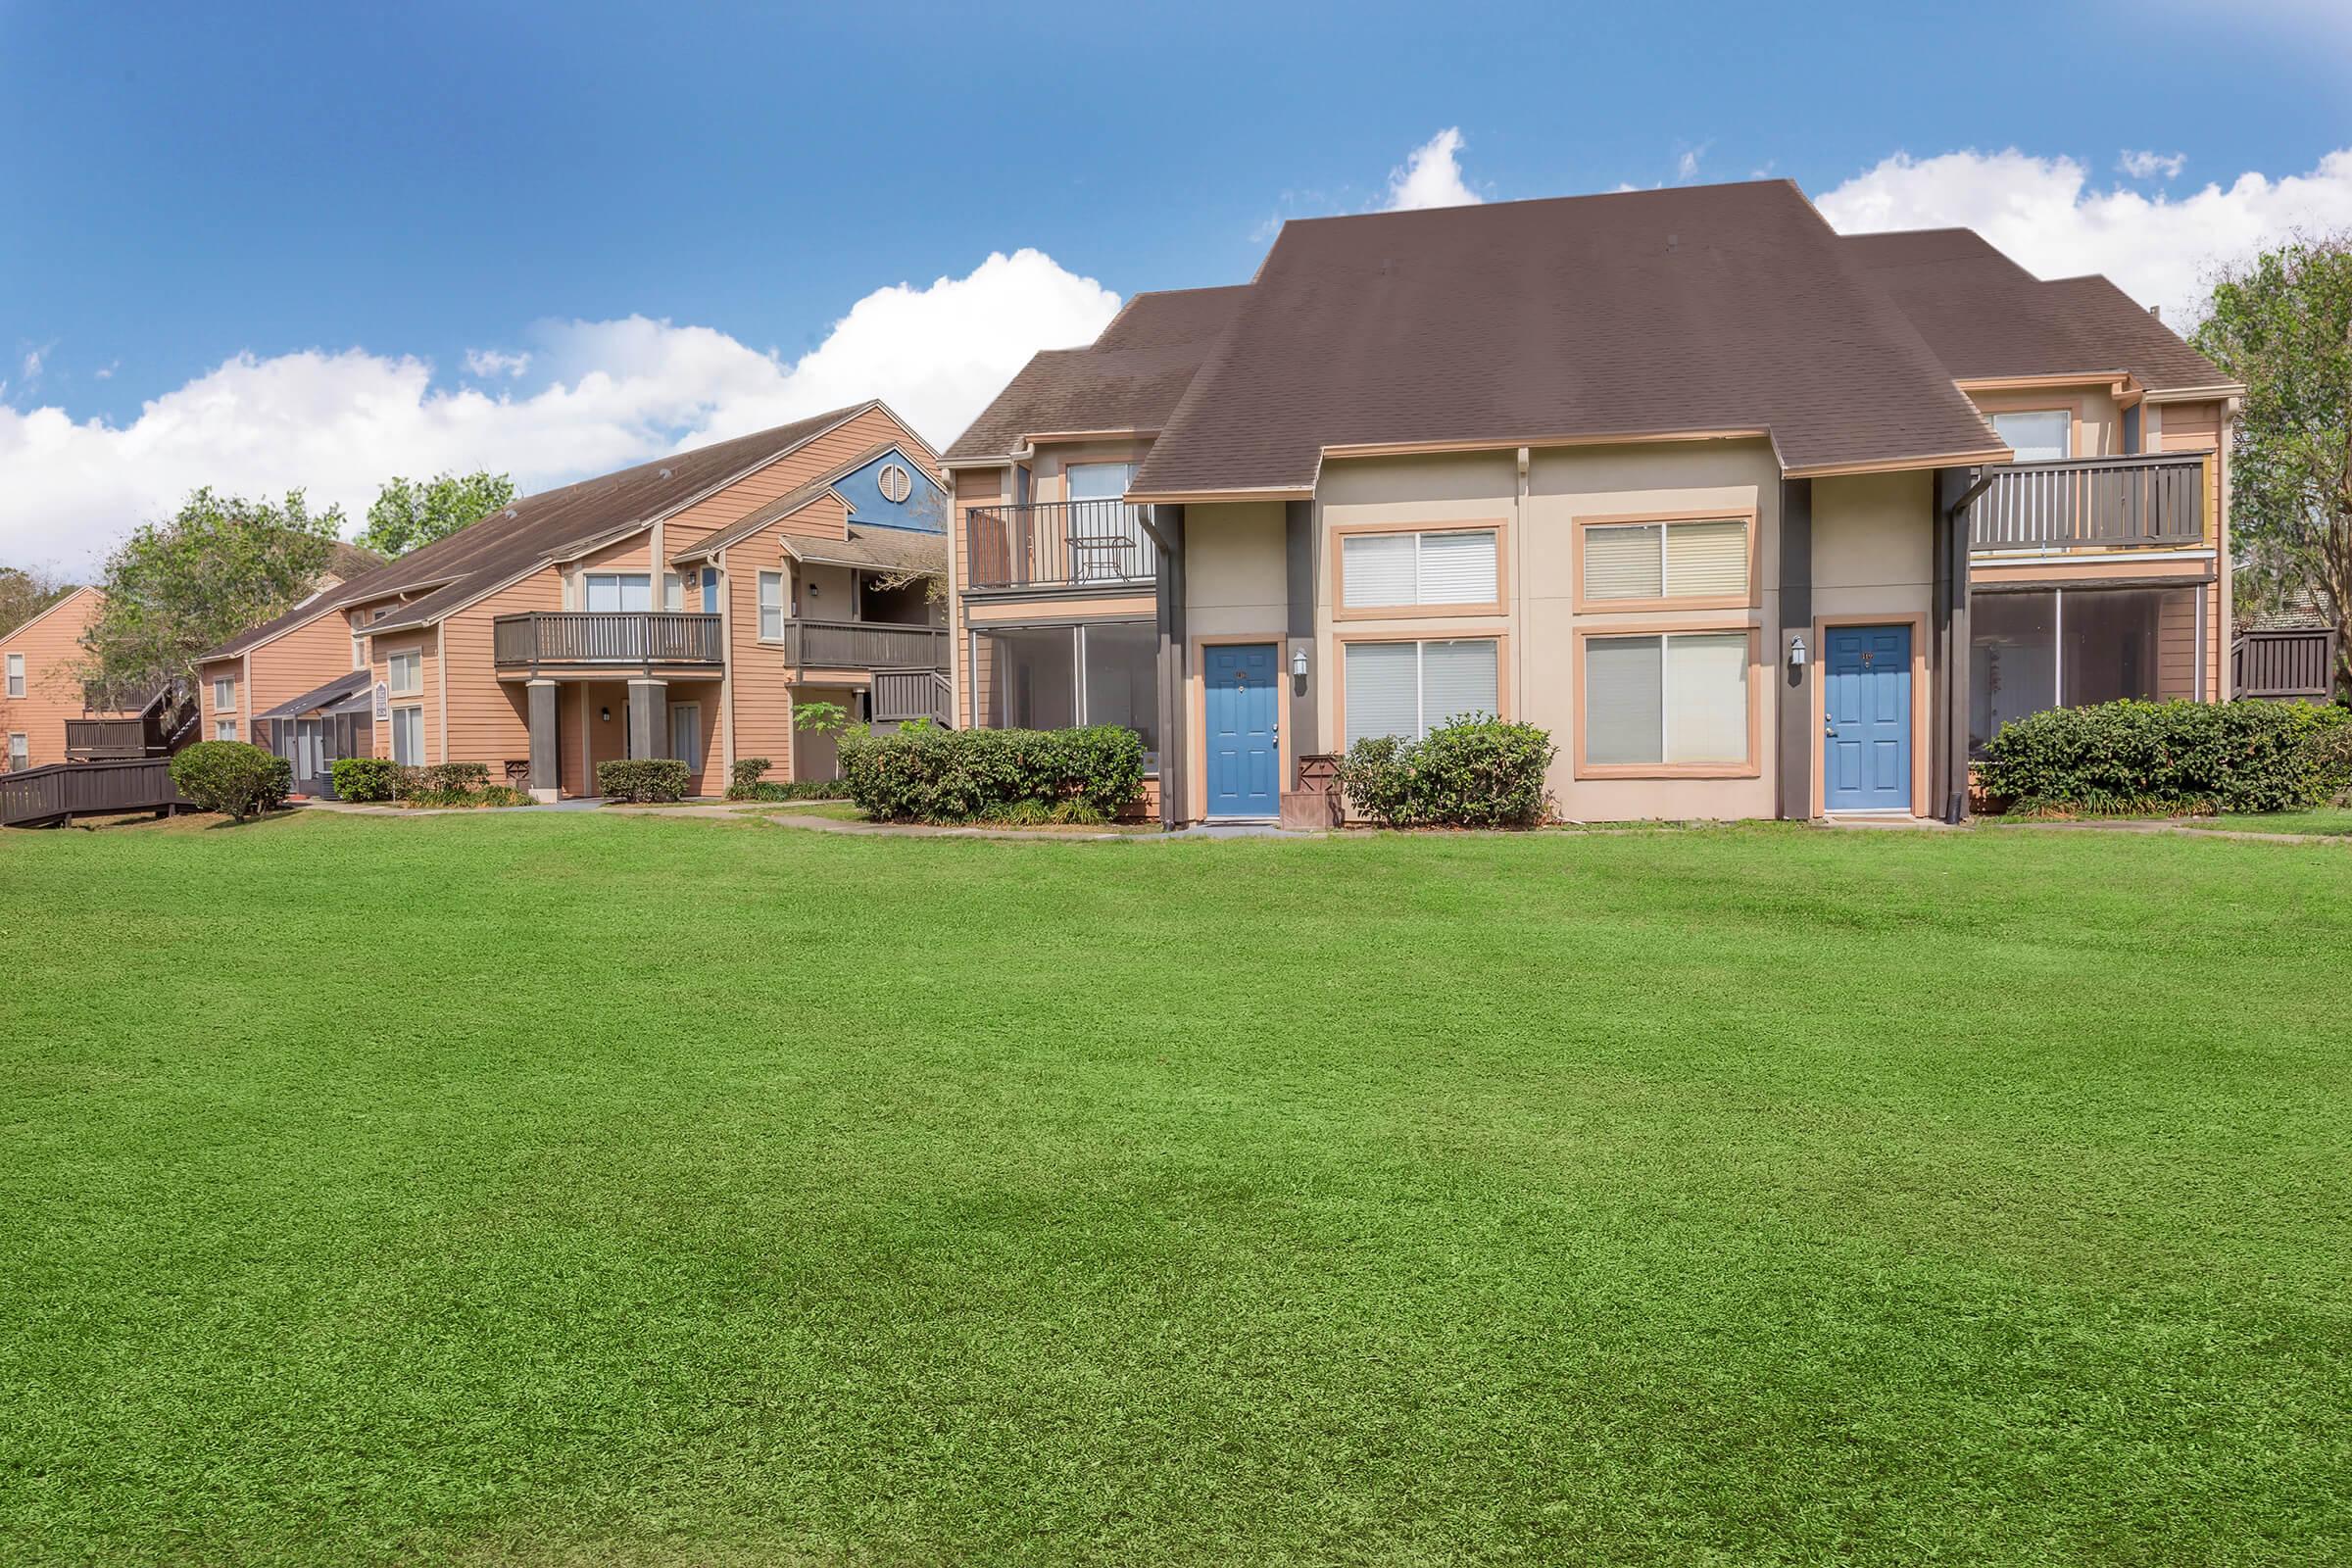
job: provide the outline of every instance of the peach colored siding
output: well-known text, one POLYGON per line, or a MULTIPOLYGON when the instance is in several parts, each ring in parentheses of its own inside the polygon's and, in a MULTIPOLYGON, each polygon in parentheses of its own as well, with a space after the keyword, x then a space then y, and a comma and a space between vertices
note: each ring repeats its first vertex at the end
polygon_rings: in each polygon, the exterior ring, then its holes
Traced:
POLYGON ((781 781, 792 776, 791 690, 778 649, 759 644, 758 581, 760 570, 784 570, 780 553, 764 531, 728 549, 726 578, 730 643, 730 696, 733 729, 732 752, 734 759, 764 757, 772 763, 768 777, 781 781))
MULTIPOLYGON (((64 761, 65 720, 84 716, 86 710, 74 670, 81 655, 78 638, 104 608, 104 597, 96 588, 77 588, 37 616, 0 639, 0 655, 23 656, 24 681, 23 698, 8 698, 6 685, 0 683, 0 743, 11 733, 26 735, 28 767, 64 761)), ((8 751, 0 744, 0 769, 8 765, 8 751)))
POLYGON ((239 739, 267 745, 269 741, 253 732, 252 716, 348 672, 352 667, 350 632, 342 611, 326 612, 243 656, 251 689, 238 693, 243 710, 239 739))
POLYGON ((245 658, 208 662, 199 666, 201 726, 200 740, 217 739, 219 720, 234 719, 238 724, 237 735, 238 740, 250 740, 249 709, 245 658), (232 702, 225 707, 216 703, 216 682, 223 678, 233 680, 232 702))
MULTIPOLYGON (((504 762, 529 759, 527 688, 518 671, 514 678, 501 679, 493 661, 494 620, 503 614, 561 609, 561 584, 556 572, 541 570, 450 616, 441 627, 443 654, 449 663, 446 694, 448 748, 450 760, 489 763, 491 783, 502 782, 504 762)), ((428 694, 426 728, 438 732, 441 691, 437 688, 428 694)))
MULTIPOLYGON (((2165 405, 2159 410, 2156 449, 2166 453, 2205 452, 2216 455, 2208 465, 2206 507, 2209 538, 2214 542, 2220 561, 2228 562, 2227 518, 2223 514, 2221 467, 2225 459, 2221 452, 2222 406, 2218 403, 2165 405)), ((2207 590, 2206 616, 2206 693, 2217 699, 2225 695, 2226 648, 2230 633, 2221 585, 2218 581, 2207 590)))
MULTIPOLYGON (((664 523, 664 555, 673 555, 712 532, 733 524, 760 506, 788 494, 869 448, 887 442, 900 442, 908 449, 908 456, 936 481, 945 481, 921 443, 883 410, 867 411, 764 468, 668 517, 664 523)), ((801 514, 800 524, 785 531, 813 533, 825 519, 813 513, 801 514)), ((836 506, 826 537, 841 538, 846 530, 846 514, 836 506)))
POLYGON ((969 579, 968 514, 972 508, 1002 504, 1004 500, 1003 469, 957 470, 951 491, 951 543, 954 592, 950 596, 950 658, 955 704, 952 724, 962 726, 971 708, 967 696, 975 679, 985 679, 986 671, 973 670, 963 617, 963 589, 969 579))
MULTIPOLYGON (((393 691, 388 700, 391 710, 418 705, 423 709, 421 764, 430 764, 449 760, 442 750, 440 716, 440 662, 436 648, 437 638, 433 627, 370 637, 368 651, 371 666, 371 682, 389 684, 389 654, 416 649, 421 655, 418 690, 414 695, 393 691)), ((390 720, 375 723, 375 756, 394 758, 390 720)))

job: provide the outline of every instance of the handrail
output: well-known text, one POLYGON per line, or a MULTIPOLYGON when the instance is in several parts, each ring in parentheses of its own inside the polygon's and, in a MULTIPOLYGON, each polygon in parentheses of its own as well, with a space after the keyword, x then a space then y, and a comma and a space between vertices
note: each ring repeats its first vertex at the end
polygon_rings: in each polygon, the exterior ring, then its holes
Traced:
POLYGON ((648 668, 657 664, 718 664, 724 660, 722 617, 713 613, 679 612, 527 612, 495 617, 493 624, 493 661, 501 667, 552 664, 633 665, 648 668))
POLYGON ((2206 543, 2206 456, 2200 455, 2093 458, 2015 464, 1988 468, 1966 504, 1972 551, 2169 548, 2187 548, 2206 543))
POLYGON ((966 515, 966 588, 1149 583, 1156 577, 1158 549, 1138 508, 1112 499, 972 508, 966 515))

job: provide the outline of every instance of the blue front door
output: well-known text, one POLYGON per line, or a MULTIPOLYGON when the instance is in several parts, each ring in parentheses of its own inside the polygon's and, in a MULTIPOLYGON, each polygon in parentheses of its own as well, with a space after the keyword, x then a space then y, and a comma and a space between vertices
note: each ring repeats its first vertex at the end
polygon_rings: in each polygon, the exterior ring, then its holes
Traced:
POLYGON ((1833 627, 1826 632, 1824 710, 1825 714, 1824 762, 1828 811, 1909 810, 1912 803, 1911 628, 1906 625, 1833 627))
POLYGON ((1204 658, 1207 814, 1211 817, 1274 817, 1278 810, 1279 751, 1277 730, 1278 654, 1274 644, 1209 646, 1204 658))

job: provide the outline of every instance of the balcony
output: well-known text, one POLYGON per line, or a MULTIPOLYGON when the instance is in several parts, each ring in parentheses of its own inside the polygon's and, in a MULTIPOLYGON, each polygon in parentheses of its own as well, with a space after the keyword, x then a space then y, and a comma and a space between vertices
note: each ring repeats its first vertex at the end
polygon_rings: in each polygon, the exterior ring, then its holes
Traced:
POLYGON ((947 668, 950 637, 945 627, 870 621, 836 621, 789 618, 781 623, 781 640, 786 665, 797 668, 928 670, 947 668))
POLYGON ((666 612, 541 612, 498 616, 494 622, 494 662, 498 668, 537 668, 543 665, 652 669, 684 665, 723 666, 724 652, 721 616, 713 613, 666 612))
POLYGON ((1987 483, 1969 504, 1970 545, 1975 553, 2199 548, 2206 540, 2207 460, 2201 456, 2158 457, 2142 456, 2018 464, 1986 469, 1987 483))
POLYGON ((1104 586, 1133 588, 1152 584, 1157 570, 1156 546, 1141 521, 1141 509, 1115 501, 1083 501, 971 509, 966 519, 967 565, 963 587, 978 590, 1040 587, 1104 586))

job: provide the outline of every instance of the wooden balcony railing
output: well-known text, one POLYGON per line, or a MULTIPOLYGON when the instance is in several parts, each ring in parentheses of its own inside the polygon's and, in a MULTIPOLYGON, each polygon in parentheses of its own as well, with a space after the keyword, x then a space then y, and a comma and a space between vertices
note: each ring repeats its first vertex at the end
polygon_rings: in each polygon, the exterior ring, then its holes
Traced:
POLYGON ((163 752, 165 743, 158 724, 147 716, 69 719, 64 721, 67 759, 77 761, 134 760, 163 752))
POLYGON ((2326 628, 2290 629, 2250 631, 2239 634, 2232 646, 2232 694, 2241 697, 2327 701, 2332 692, 2336 644, 2332 631, 2326 628))
POLYGON ((871 712, 875 722, 901 722, 917 717, 926 718, 945 728, 953 722, 952 687, 943 669, 878 669, 874 672, 871 691, 871 712))
POLYGON ((785 664, 805 668, 872 669, 946 669, 950 636, 944 627, 897 623, 788 618, 781 623, 785 664))
POLYGON ((967 572, 963 587, 977 589, 1093 584, 1146 584, 1156 575, 1156 547, 1143 524, 1139 508, 1114 501, 1082 501, 972 509, 966 518, 967 572))
POLYGON ((2206 458, 2148 456, 2018 464, 1987 469, 1988 482, 1968 507, 1971 548, 1976 552, 2191 548, 2206 542, 2206 458))
POLYGON ((536 612, 496 617, 494 624, 494 663, 501 668, 552 665, 633 666, 649 670, 656 665, 723 664, 724 654, 721 616, 710 613, 670 612, 536 612))

